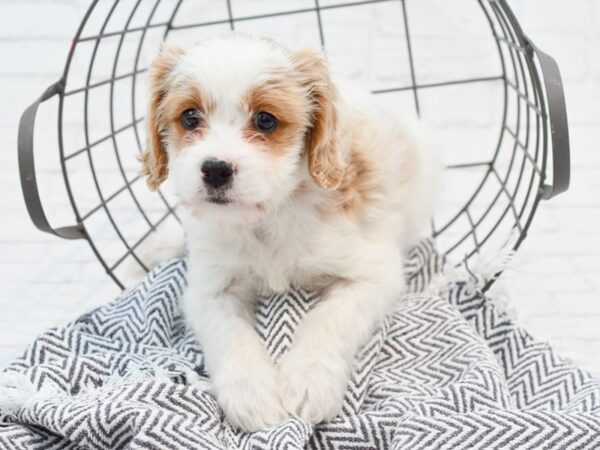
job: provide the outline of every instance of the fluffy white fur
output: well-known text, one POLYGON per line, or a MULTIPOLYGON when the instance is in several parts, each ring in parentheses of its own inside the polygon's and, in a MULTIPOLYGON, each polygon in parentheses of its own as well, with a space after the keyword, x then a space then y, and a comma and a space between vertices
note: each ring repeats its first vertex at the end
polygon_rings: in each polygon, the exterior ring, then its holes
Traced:
MULTIPOLYGON (((355 355, 403 291, 403 250, 414 242, 427 227, 431 211, 438 163, 430 154, 419 124, 405 124, 381 110, 371 96, 346 83, 333 81, 323 72, 319 83, 331 83, 329 101, 337 114, 332 137, 337 155, 347 177, 359 155, 370 170, 361 172, 351 184, 334 178, 331 183, 314 181, 320 176, 310 166, 309 138, 317 126, 314 100, 297 114, 307 118, 300 131, 285 139, 284 151, 271 151, 268 142, 249 140, 244 134, 252 115, 244 101, 250 91, 273 82, 273 74, 284 74, 308 98, 322 87, 308 76, 292 77, 299 70, 297 54, 263 38, 234 33, 215 37, 183 50, 165 49, 154 67, 154 83, 165 83, 158 88, 161 96, 151 107, 160 110, 163 97, 175 91, 184 101, 188 86, 197 86, 213 106, 210 113, 203 114, 204 130, 201 136, 189 136, 175 144, 173 126, 155 113, 150 132, 158 131, 163 149, 150 148, 145 160, 146 170, 151 179, 163 163, 182 205, 189 258, 188 286, 183 303, 184 314, 202 346, 218 403, 231 423, 249 431, 275 424, 294 414, 315 424, 339 414, 355 355), (275 365, 254 328, 254 304, 259 294, 286 290, 293 285, 322 291, 322 299, 299 326, 290 349, 275 365), (236 167, 232 185, 225 193, 231 204, 214 204, 207 201, 209 194, 203 184, 200 166, 208 157, 230 161, 236 167), (358 200, 343 209, 340 202, 353 196, 358 200)), ((319 59, 319 68, 327 67, 316 52, 307 58, 319 59)), ((311 65, 304 55, 304 68, 311 65)))

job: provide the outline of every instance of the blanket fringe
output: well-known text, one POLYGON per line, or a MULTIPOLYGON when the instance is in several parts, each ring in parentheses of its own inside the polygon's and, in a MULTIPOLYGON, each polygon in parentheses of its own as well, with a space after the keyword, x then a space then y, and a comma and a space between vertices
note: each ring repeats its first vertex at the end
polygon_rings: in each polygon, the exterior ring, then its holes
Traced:
MULTIPOLYGON (((4 417, 16 417, 19 412, 40 402, 55 399, 70 397, 71 395, 48 380, 38 389, 25 374, 13 372, 0 373, 0 419, 4 417)), ((145 382, 151 380, 167 383, 172 383, 171 372, 154 364, 132 366, 127 373, 122 375, 113 372, 101 386, 83 386, 77 395, 78 397, 99 395, 100 389, 107 388, 112 388, 130 383, 145 382)), ((190 368, 179 368, 190 384, 200 385, 203 389, 208 390, 211 385, 202 382, 201 377, 190 368)))
POLYGON ((53 383, 49 381, 45 383, 38 389, 26 375, 12 372, 0 373, 0 418, 7 416, 15 417, 20 410, 44 400, 60 395, 60 391, 53 383))
POLYGON ((450 262, 446 262, 442 271, 433 277, 427 289, 428 293, 439 295, 447 292, 457 283, 464 283, 466 292, 483 294, 484 287, 490 282, 494 282, 486 294, 500 311, 514 318, 516 313, 510 302, 509 290, 505 278, 499 278, 498 274, 507 270, 513 270, 522 265, 522 262, 517 260, 517 253, 513 248, 518 236, 514 231, 503 245, 488 249, 484 252, 476 255, 472 262, 466 261, 458 266, 450 262))

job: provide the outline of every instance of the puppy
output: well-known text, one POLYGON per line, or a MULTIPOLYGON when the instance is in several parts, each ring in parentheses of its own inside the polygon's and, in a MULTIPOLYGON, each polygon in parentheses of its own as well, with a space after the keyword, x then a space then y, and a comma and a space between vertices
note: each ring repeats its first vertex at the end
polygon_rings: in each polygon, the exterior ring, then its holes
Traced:
POLYGON ((336 416, 340 411, 355 355, 403 291, 403 249, 414 243, 430 219, 437 165, 416 129, 383 112, 369 95, 331 78, 325 59, 313 50, 291 51, 266 38, 231 32, 184 49, 165 44, 151 68, 151 97, 148 116, 149 146, 142 159, 149 187, 154 190, 169 177, 185 213, 182 219, 187 239, 189 284, 182 303, 184 315, 201 343, 217 400, 230 423, 250 432, 279 422, 291 415, 316 423, 336 416), (321 291, 321 300, 299 326, 289 349, 275 365, 254 328, 254 305, 258 295, 288 289, 291 285, 321 291))

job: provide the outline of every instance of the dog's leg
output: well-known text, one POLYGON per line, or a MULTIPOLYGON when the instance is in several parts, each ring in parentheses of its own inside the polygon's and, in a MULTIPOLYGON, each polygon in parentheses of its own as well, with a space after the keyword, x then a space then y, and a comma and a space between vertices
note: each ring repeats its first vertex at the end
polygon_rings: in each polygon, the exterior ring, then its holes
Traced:
POLYGON ((184 298, 184 307, 186 318, 199 339, 205 358, 205 364, 211 378, 213 390, 219 404, 231 424, 247 431, 254 431, 282 421, 287 417, 278 395, 275 366, 254 328, 253 303, 228 290, 218 292, 214 289, 216 280, 205 272, 201 278, 190 277, 190 284, 184 298))
POLYGON ((312 423, 316 423, 332 418, 340 413, 350 374, 354 365, 356 355, 388 312, 404 288, 404 283, 401 268, 401 260, 387 264, 377 264, 380 269, 370 266, 365 277, 339 281, 329 288, 320 302, 305 318, 298 327, 290 348, 281 358, 278 365, 280 390, 283 403, 287 411, 312 423))

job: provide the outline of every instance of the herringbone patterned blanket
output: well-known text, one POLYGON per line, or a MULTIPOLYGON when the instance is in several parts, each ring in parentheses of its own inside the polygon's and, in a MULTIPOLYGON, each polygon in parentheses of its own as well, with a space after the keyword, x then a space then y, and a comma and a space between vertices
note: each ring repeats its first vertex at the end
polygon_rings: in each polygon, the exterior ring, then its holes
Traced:
MULTIPOLYGON (((0 449, 117 448, 174 449, 225 448, 325 448, 391 449, 490 448, 600 448, 600 381, 557 356, 547 344, 539 343, 512 322, 468 280, 449 283, 438 295, 419 293, 442 264, 427 240, 409 254, 406 267, 411 293, 399 300, 395 310, 360 353, 340 417, 314 427, 294 418, 273 428, 247 435, 229 427, 210 392, 210 383, 203 368, 202 352, 183 320, 177 303, 185 283, 185 262, 176 260, 157 267, 140 286, 63 328, 52 329, 38 338, 0 377, 0 449)), ((296 325, 317 299, 303 290, 296 290, 263 300, 257 313, 257 328, 274 357, 284 351, 291 340, 296 325)))

